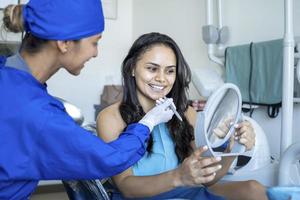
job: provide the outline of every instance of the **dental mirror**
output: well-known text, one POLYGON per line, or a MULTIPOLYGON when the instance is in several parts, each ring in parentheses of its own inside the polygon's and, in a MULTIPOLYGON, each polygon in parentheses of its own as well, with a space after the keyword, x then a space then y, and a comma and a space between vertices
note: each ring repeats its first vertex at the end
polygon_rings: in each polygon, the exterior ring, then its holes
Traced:
POLYGON ((230 83, 226 83, 215 91, 212 94, 208 99, 203 112, 198 112, 197 119, 195 129, 195 138, 196 146, 199 147, 206 145, 209 149, 202 155, 207 156, 231 156, 240 155, 245 152, 245 146, 241 144, 234 140, 233 146, 230 153, 225 151, 230 142, 232 134, 234 134, 235 130, 234 125, 238 123, 242 120, 241 109, 242 101, 240 92, 237 86, 230 83), (221 128, 222 132, 219 131, 221 128))

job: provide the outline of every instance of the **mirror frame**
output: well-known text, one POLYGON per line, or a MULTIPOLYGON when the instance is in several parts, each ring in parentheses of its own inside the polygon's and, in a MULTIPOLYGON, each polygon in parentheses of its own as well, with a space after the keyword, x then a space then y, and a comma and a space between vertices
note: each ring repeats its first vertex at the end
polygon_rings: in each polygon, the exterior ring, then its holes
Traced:
POLYGON ((231 83, 226 83, 212 93, 212 95, 208 99, 203 112, 199 112, 197 116, 196 124, 194 132, 195 132, 195 141, 197 148, 207 145, 208 149, 202 156, 234 156, 243 154, 245 151, 245 146, 237 142, 235 142, 233 146, 232 151, 228 153, 216 151, 213 149, 224 145, 230 138, 235 130, 234 125, 238 123, 242 118, 241 108, 242 106, 242 99, 240 91, 237 86, 231 83), (224 138, 220 140, 217 145, 212 145, 208 138, 207 134, 207 130, 210 123, 212 117, 218 106, 222 100, 226 92, 226 90, 230 90, 234 91, 237 95, 238 101, 238 106, 236 115, 233 124, 230 128, 227 134, 224 138))

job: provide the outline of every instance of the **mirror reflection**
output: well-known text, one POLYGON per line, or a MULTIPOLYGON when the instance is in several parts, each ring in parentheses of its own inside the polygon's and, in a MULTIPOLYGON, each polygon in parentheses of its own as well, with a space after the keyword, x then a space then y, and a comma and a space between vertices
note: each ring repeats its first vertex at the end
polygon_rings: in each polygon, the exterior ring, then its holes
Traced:
POLYGON ((208 123, 207 129, 206 131, 208 140, 210 141, 211 145, 212 148, 216 148, 220 146, 228 140, 234 130, 234 124, 238 121, 239 102, 239 97, 234 89, 229 88, 219 95, 219 98, 223 100, 217 102, 217 104, 213 106, 215 106, 215 111, 214 111, 210 120, 208 123))

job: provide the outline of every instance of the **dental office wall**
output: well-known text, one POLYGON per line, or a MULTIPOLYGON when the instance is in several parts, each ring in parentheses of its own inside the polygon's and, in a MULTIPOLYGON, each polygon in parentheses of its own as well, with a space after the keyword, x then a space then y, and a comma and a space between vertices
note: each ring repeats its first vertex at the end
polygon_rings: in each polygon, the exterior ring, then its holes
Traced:
MULTIPOLYGON (((50 93, 65 99, 74 104, 81 109, 87 122, 94 121, 94 104, 99 104, 99 97, 105 84, 120 84, 120 66, 123 59, 134 40, 140 35, 147 32, 157 31, 170 35, 179 45, 191 68, 206 67, 212 67, 216 69, 220 72, 223 71, 213 63, 208 60, 206 46, 202 39, 201 27, 205 25, 206 15, 206 5, 204 0, 118 0, 117 5, 117 19, 106 19, 106 28, 102 38, 99 43, 99 56, 89 61, 86 65, 86 67, 78 77, 69 76, 63 69, 48 81, 48 88, 50 93)), ((283 37, 284 17, 283 12, 284 4, 283 0, 223 0, 223 24, 229 27, 230 33, 229 45, 233 45, 274 39, 283 37)), ((254 112, 254 116, 265 131, 270 143, 271 153, 276 156, 279 156, 280 134, 280 126, 281 120, 280 116, 274 119, 268 118, 266 113, 265 108, 260 108, 254 112)), ((300 107, 295 103, 294 121, 296 122, 300 121, 300 107)), ((191 83, 190 96, 191 99, 201 98, 191 83)), ((300 1, 295 1, 295 19, 299 18, 300 14, 300 1)), ((300 137, 298 131, 300 128, 294 123, 294 141, 299 141, 300 137)), ((11 40, 18 40, 21 36, 12 34, 4 35, 4 38, 11 40)), ((297 19, 295 22, 295 35, 300 35, 300 25, 297 19)), ((2 14, 0 11, 0 16, 2 19, 2 14)))

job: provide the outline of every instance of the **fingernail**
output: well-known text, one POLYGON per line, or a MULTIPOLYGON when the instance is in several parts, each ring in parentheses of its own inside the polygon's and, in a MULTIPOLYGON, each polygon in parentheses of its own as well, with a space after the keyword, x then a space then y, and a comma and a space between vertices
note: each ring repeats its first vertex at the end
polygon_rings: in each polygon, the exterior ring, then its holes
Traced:
POLYGON ((218 169, 221 169, 222 167, 222 165, 218 165, 218 169))
POLYGON ((209 148, 206 146, 207 145, 203 146, 203 150, 207 150, 209 148))
POLYGON ((216 157, 216 161, 221 161, 221 157, 216 157))
POLYGON ((236 137, 233 139, 237 140, 240 138, 236 137))
POLYGON ((236 124, 235 123, 234 128, 238 128, 238 126, 240 125, 236 124))
POLYGON ((216 173, 214 171, 213 176, 216 176, 216 173))
POLYGON ((231 126, 235 123, 232 122, 231 121, 229 125, 231 126))

